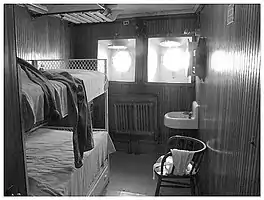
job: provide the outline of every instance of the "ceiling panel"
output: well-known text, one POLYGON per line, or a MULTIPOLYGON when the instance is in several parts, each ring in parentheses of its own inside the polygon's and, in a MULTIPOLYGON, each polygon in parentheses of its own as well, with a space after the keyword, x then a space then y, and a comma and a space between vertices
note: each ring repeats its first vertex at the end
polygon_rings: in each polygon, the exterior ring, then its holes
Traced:
POLYGON ((197 4, 99 4, 43 4, 48 10, 48 14, 52 14, 53 12, 56 16, 74 23, 74 21, 80 23, 96 23, 111 22, 117 19, 124 18, 142 17, 164 15, 180 14, 191 13, 195 13, 195 12, 199 5, 197 4), (64 13, 66 12, 71 12, 71 16, 64 13), (76 14, 72 14, 72 12, 76 12, 76 14))

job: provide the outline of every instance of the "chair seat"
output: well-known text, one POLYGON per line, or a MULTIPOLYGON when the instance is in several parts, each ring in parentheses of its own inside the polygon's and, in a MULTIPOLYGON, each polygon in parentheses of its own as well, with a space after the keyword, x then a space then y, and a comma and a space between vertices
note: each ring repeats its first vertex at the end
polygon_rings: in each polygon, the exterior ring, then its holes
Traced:
MULTIPOLYGON (((169 156, 166 160, 165 164, 164 162, 163 172, 163 176, 174 176, 174 177, 177 175, 172 174, 173 161, 172 156, 169 156)), ((156 174, 160 176, 161 174, 161 162, 158 162, 153 165, 153 169, 155 173, 156 174)), ((191 172, 193 166, 192 163, 189 163, 187 167, 186 172, 184 175, 180 175, 183 176, 190 176, 190 172, 191 172)), ((195 169, 194 171, 193 169, 192 175, 195 175, 196 173, 195 169)), ((161 158, 162 160, 162 157, 161 158)))

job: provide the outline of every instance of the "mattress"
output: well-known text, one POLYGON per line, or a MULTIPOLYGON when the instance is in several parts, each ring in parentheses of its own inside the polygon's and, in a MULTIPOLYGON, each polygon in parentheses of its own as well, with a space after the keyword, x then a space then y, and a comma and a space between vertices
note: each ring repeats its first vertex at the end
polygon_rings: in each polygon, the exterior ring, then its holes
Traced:
POLYGON ((97 71, 88 70, 76 69, 58 69, 54 70, 49 70, 58 72, 65 71, 72 75, 72 76, 80 79, 83 80, 86 92, 87 100, 89 102, 95 98, 102 94, 106 91, 108 87, 108 83, 105 74, 97 71))
POLYGON ((26 138, 26 152, 27 170, 29 182, 29 195, 39 196, 56 195, 62 195, 71 196, 80 195, 84 196, 89 192, 90 188, 102 170, 105 160, 109 157, 107 155, 116 151, 112 141, 108 133, 104 131, 95 131, 93 135, 95 145, 94 149, 84 153, 83 164, 82 168, 74 168, 74 159, 72 143, 72 132, 68 131, 55 130, 44 128, 40 128, 26 138))

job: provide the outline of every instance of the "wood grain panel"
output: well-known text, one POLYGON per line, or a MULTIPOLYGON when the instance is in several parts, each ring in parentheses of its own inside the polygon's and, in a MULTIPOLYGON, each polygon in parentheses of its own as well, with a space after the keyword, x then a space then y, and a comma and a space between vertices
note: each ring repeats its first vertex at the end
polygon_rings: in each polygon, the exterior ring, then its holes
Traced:
POLYGON ((200 188, 202 194, 211 195, 260 195, 260 5, 239 5, 235 4, 235 22, 229 25, 226 25, 228 5, 206 5, 201 14, 201 35, 207 37, 208 50, 209 54, 208 75, 204 83, 198 82, 196 94, 200 107, 199 137, 207 143, 209 147, 202 165, 200 176, 200 188))
MULTIPOLYGON (((152 18, 145 18, 129 19, 129 25, 124 26, 120 20, 112 23, 88 25, 77 25, 71 28, 72 36, 72 46, 71 57, 76 58, 93 58, 97 57, 97 39, 103 39, 126 38, 136 38, 136 50, 135 83, 114 82, 110 82, 109 87, 109 119, 110 133, 115 132, 114 115, 113 109, 115 100, 113 96, 116 95, 153 95, 157 97, 158 103, 157 107, 158 111, 158 142, 162 142, 166 141, 170 134, 170 129, 164 126, 164 115, 166 112, 173 111, 191 110, 192 101, 195 100, 195 84, 175 84, 153 83, 147 83, 147 48, 148 50, 147 33, 150 36, 165 36, 170 33, 176 36, 182 35, 184 31, 187 27, 189 31, 193 31, 196 27, 196 15, 180 15, 180 16, 152 18)), ((94 105, 97 111, 103 112, 103 101, 97 100, 94 105)), ((97 126, 103 127, 103 114, 99 114, 97 120, 97 126)))
POLYGON ((42 17, 33 19, 29 13, 26 8, 19 6, 15 6, 16 26, 16 34, 17 56, 27 60, 38 59, 50 59, 69 58, 70 50, 70 30, 66 22, 54 17, 42 17))
POLYGON ((20 117, 19 92, 18 71, 16 65, 15 37, 14 12, 14 5, 5 5, 4 8, 4 191, 6 194, 6 190, 13 185, 14 187, 9 191, 15 195, 19 192, 23 195, 27 195, 26 174, 23 144, 21 121, 20 117))
POLYGON ((150 36, 158 36, 171 35, 175 35, 180 36, 178 35, 183 35, 184 30, 188 30, 190 32, 195 31, 196 25, 197 25, 196 16, 195 14, 186 14, 184 15, 174 15, 165 18, 157 19, 152 19, 146 20, 147 24, 147 35, 150 36))
POLYGON ((123 25, 122 21, 118 21, 110 23, 96 24, 94 24, 76 25, 72 27, 72 36, 71 40, 72 46, 71 57, 73 58, 77 58, 81 59, 86 58, 96 58, 97 56, 97 40, 100 39, 106 39, 123 38, 125 37, 130 38, 134 38, 136 34, 135 28, 136 22, 135 24, 135 20, 130 20, 130 21, 129 25, 125 26, 123 25))

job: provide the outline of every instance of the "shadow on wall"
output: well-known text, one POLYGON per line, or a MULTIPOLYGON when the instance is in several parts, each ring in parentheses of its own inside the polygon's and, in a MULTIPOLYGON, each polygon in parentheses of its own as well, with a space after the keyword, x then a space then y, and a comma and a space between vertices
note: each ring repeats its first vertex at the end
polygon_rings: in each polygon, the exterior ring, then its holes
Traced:
POLYGON ((199 77, 199 79, 203 80, 204 81, 207 74, 207 52, 208 54, 206 43, 206 38, 202 37, 200 37, 198 43, 197 48, 195 54, 196 59, 195 60, 195 75, 199 77))

